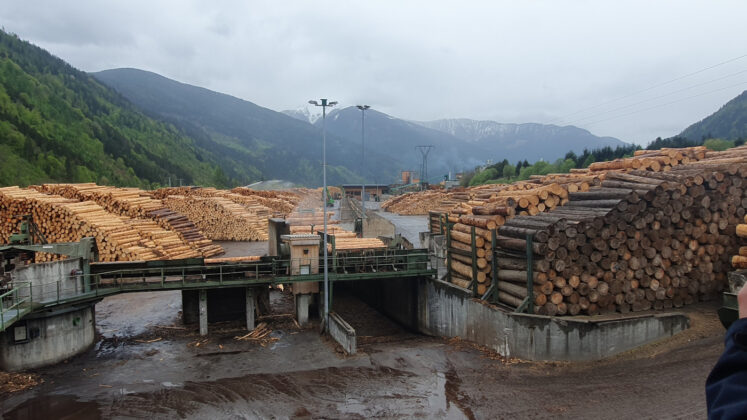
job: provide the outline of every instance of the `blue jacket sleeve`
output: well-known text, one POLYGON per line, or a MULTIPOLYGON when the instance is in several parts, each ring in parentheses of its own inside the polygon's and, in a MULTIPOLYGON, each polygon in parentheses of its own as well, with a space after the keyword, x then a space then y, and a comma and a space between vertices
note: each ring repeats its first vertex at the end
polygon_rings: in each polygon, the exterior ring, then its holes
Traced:
POLYGON ((725 348, 723 353, 706 380, 706 394, 708 414, 708 419, 735 419, 747 417, 747 318, 736 320, 727 331, 725 342, 725 348))

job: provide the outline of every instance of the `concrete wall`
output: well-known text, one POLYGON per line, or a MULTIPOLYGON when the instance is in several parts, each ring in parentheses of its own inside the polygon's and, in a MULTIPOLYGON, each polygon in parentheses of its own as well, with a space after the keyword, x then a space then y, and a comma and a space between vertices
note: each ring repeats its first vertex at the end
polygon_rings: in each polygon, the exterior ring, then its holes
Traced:
MULTIPOLYGON (((69 259, 65 260, 40 263, 16 268, 12 273, 13 282, 32 282, 32 299, 35 303, 56 301, 58 295, 58 280, 59 282, 59 295, 60 299, 73 297, 84 291, 83 276, 71 276, 71 272, 80 268, 80 259, 69 259)), ((22 294, 28 295, 26 287, 21 287, 22 294)))
MULTIPOLYGON (((374 211, 368 210, 366 213, 366 217, 363 221, 363 236, 367 238, 375 238, 381 236, 394 238, 396 231, 395 225, 392 222, 381 216, 374 211)), ((356 199, 350 198, 346 198, 341 201, 340 207, 341 221, 346 222, 352 222, 361 212, 361 203, 356 199)))
POLYGON ((393 223, 377 214, 375 211, 368 211, 366 214, 366 218, 363 222, 363 236, 367 238, 375 238, 379 236, 394 237, 396 229, 393 223))
POLYGON ((418 308, 419 330, 423 333, 436 336, 459 337, 489 347, 502 355, 531 360, 593 360, 608 357, 663 338, 671 336, 688 328, 689 320, 685 315, 674 313, 667 314, 634 316, 618 319, 596 319, 592 317, 568 318, 508 313, 472 298, 468 293, 447 283, 434 280, 422 280, 419 285, 418 308))
POLYGON ((331 337, 341 345, 346 353, 351 355, 356 353, 357 349, 356 331, 336 313, 330 311, 329 318, 329 322, 328 331, 331 337))
POLYGON ((660 339, 671 336, 689 327, 689 318, 677 313, 630 316, 618 319, 594 317, 550 317, 507 312, 472 297, 469 293, 448 283, 431 279, 390 279, 377 281, 353 282, 348 286, 363 301, 407 328, 428 335, 443 337, 457 337, 486 346, 505 356, 531 360, 593 360, 605 358, 660 339))
POLYGON ((53 313, 44 313, 17 323, 8 330, 0 334, 0 370, 17 371, 31 369, 61 362, 88 349, 93 344, 95 336, 95 325, 93 305, 89 305, 81 308, 69 308, 64 311, 57 311, 53 313), (24 343, 14 343, 14 328, 23 328, 25 324, 29 337, 28 341, 24 343))
POLYGON ((356 206, 355 200, 348 197, 346 197, 339 201, 340 205, 339 212, 340 210, 340 222, 352 222, 359 216, 356 214, 360 212, 360 205, 356 206))

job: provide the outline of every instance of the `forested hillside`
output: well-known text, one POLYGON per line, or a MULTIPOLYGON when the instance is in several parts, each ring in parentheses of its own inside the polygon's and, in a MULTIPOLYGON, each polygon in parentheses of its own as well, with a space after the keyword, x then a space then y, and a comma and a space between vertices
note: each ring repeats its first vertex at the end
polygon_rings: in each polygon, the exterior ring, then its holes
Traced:
POLYGON ((201 159, 193 140, 172 126, 147 117, 117 93, 101 84, 89 75, 74 68, 40 48, 21 40, 17 36, 0 31, 0 185, 69 181, 74 182, 96 182, 109 185, 147 187, 166 183, 169 177, 187 184, 219 185, 227 181, 218 167, 201 159))
MULTIPOLYGON (((218 162, 229 177, 237 179, 284 179, 310 186, 322 185, 321 166, 321 129, 286 115, 233 96, 178 82, 154 73, 136 69, 113 69, 92 74, 99 80, 119 92, 151 116, 173 124, 192 136, 208 158, 218 162)), ((353 143, 328 131, 327 135, 328 183, 335 184, 360 181, 359 136, 355 135, 353 143)), ((377 168, 379 179, 395 180, 400 167, 393 158, 385 154, 380 155, 374 150, 380 164, 377 168)))
POLYGON ((744 92, 728 102, 717 111, 704 119, 690 126, 678 136, 693 141, 717 138, 728 140, 742 140, 747 138, 747 91, 744 92))

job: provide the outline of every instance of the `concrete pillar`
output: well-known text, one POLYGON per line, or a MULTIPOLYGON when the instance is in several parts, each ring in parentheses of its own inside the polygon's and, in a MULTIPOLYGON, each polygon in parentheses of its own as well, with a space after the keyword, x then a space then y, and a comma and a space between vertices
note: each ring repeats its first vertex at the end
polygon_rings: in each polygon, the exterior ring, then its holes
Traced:
POLYGON ((200 335, 204 336, 208 334, 208 325, 207 294, 207 290, 202 288, 199 292, 199 325, 200 335))
POLYGON ((248 287, 246 289, 246 320, 247 330, 252 331, 255 327, 255 313, 256 303, 253 289, 248 287))
POLYGON ((311 301, 312 294, 299 294, 295 296, 296 302, 296 312, 297 320, 300 325, 304 325, 308 323, 309 319, 309 308, 311 301))

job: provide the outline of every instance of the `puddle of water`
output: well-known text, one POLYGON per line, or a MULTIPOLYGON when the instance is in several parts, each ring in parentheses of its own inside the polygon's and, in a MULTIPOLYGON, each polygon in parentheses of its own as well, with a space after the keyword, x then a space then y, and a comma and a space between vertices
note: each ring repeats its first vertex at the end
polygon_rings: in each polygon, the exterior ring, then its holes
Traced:
POLYGON ((75 420, 96 420, 102 418, 99 406, 96 402, 91 401, 87 402, 78 400, 75 396, 69 395, 45 395, 30 399, 21 404, 8 412, 3 413, 3 418, 7 420, 44 420, 48 419, 75 420))
POLYGON ((436 377, 436 382, 434 392, 429 395, 428 400, 430 407, 443 412, 444 418, 451 419, 473 419, 472 412, 465 413, 457 404, 456 400, 458 389, 458 383, 454 383, 451 372, 447 373, 437 372, 436 377))
POLYGON ((167 382, 161 382, 161 385, 168 388, 181 387, 184 385, 181 383, 174 383, 166 381, 167 382))

